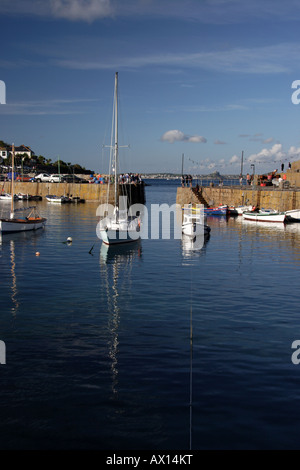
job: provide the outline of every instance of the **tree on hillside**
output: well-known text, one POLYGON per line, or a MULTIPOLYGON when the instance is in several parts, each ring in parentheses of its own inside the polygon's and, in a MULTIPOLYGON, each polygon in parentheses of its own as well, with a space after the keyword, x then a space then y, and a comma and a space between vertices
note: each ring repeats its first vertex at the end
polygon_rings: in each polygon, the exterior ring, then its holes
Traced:
POLYGON ((46 161, 45 157, 44 157, 41 155, 40 154, 37 158, 37 162, 42 165, 45 165, 45 161, 46 161))
POLYGON ((86 171, 85 167, 82 167, 82 166, 78 164, 74 164, 73 166, 75 174, 76 173, 84 173, 86 171))

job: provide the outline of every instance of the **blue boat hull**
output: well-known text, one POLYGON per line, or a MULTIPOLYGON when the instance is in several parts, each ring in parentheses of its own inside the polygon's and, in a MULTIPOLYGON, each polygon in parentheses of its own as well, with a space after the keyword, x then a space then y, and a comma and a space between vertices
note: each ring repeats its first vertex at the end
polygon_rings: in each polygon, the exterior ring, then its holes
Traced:
POLYGON ((228 212, 227 208, 204 208, 204 214, 209 215, 217 215, 225 216, 229 213, 228 212))

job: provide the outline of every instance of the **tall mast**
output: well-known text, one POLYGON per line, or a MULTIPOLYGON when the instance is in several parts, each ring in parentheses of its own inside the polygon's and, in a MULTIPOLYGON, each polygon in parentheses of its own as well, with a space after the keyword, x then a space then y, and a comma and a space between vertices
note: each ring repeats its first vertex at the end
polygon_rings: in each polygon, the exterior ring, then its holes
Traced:
POLYGON ((117 190, 118 186, 117 175, 118 155, 118 72, 116 72, 115 75, 115 136, 114 157, 114 172, 115 182, 114 180, 115 188, 115 207, 117 204, 117 190))
POLYGON ((242 179, 243 173, 243 156, 244 152, 242 150, 241 164, 241 172, 240 176, 242 179))
POLYGON ((12 195, 11 204, 11 209, 10 218, 13 219, 14 217, 14 167, 15 149, 14 144, 12 144, 12 170, 11 174, 12 178, 11 189, 11 197, 12 195))

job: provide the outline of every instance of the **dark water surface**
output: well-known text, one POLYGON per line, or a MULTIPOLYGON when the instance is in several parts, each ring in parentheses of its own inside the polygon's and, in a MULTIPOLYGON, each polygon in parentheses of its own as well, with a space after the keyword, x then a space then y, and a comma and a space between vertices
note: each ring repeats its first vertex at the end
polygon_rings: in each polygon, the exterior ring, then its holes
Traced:
MULTIPOLYGON (((0 340, 6 343, 6 365, 0 365, 0 449, 103 449, 107 450, 214 449, 300 449, 300 366, 292 363, 292 342, 300 338, 299 285, 300 259, 300 224, 267 226, 231 218, 208 218, 212 235, 200 252, 189 251, 182 240, 144 240, 124 247, 104 248, 96 235, 96 204, 54 206, 42 200, 39 204, 40 213, 49 219, 45 230, 26 234, 2 235, 0 248, 1 288, 0 340), (67 237, 73 237, 72 245, 65 244, 67 237), (190 344, 191 322, 193 340, 190 344)), ((153 181, 146 188, 147 204, 175 204, 178 182, 153 181)))

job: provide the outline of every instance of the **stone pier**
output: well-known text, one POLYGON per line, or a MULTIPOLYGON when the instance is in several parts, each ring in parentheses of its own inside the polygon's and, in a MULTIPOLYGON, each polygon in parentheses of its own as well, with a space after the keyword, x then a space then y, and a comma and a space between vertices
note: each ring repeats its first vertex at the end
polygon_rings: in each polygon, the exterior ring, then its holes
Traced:
MULTIPOLYGON (((44 198, 47 195, 78 197, 87 201, 105 203, 108 195, 108 202, 112 204, 114 203, 114 186, 106 184, 92 184, 86 183, 82 184, 76 183, 62 183, 32 182, 14 182, 14 194, 22 193, 29 194, 33 196, 40 196, 44 198)), ((144 183, 140 184, 119 184, 118 189, 119 195, 127 195, 129 204, 139 203, 144 204, 145 198, 144 183)), ((4 192, 11 193, 11 182, 1 183, 1 190, 4 192)))
POLYGON ((196 188, 178 187, 177 194, 176 203, 182 205, 192 203, 204 204, 206 206, 212 206, 226 205, 230 206, 249 205, 257 206, 260 208, 271 208, 280 211, 292 210, 300 208, 300 188, 286 189, 281 189, 273 187, 229 187, 224 186, 220 187, 200 187, 198 194, 196 188))

